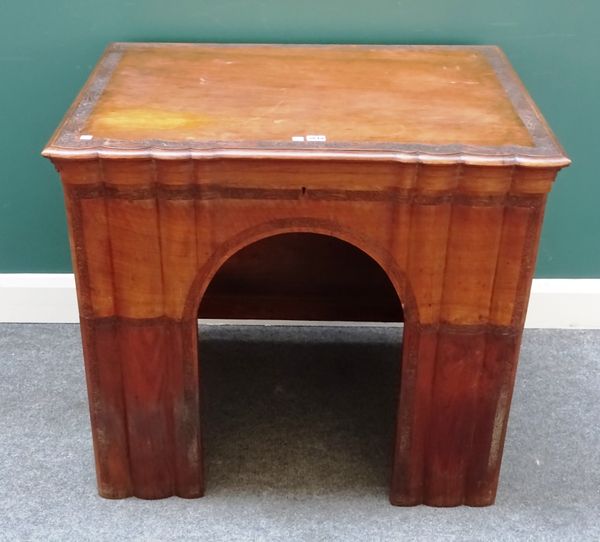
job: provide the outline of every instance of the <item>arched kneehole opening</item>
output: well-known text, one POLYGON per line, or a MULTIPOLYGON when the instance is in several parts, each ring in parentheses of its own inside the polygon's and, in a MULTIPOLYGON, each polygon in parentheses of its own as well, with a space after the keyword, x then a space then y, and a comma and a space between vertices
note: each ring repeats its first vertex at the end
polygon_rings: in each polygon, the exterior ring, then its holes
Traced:
POLYGON ((389 480, 401 363, 403 309, 393 284, 378 263, 357 247, 333 237, 311 233, 283 233, 254 242, 232 255, 215 274, 200 303, 199 318, 266 320, 269 325, 216 326, 200 324, 199 347, 206 478, 207 491, 223 489, 322 493, 369 487, 384 494, 389 480), (284 325, 278 320, 329 321, 328 325, 284 325), (371 324, 334 325, 330 322, 367 322, 371 324), (386 321, 389 325, 372 325, 386 321))

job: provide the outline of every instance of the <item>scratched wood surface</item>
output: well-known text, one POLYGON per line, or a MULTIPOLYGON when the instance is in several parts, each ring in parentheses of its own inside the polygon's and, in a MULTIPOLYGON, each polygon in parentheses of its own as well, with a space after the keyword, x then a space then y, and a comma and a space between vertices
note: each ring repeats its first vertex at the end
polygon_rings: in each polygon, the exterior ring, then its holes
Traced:
POLYGON ((465 50, 403 50, 395 48, 358 48, 350 55, 345 48, 329 47, 322 50, 316 59, 313 48, 241 47, 176 47, 132 49, 125 52, 101 97, 85 125, 84 132, 98 137, 128 140, 290 140, 294 135, 325 134, 330 141, 385 141, 434 144, 463 143, 478 145, 514 144, 531 146, 533 141, 482 53, 465 50), (342 112, 338 106, 340 102, 346 104, 342 112))
POLYGON ((501 165, 509 163, 542 166, 566 166, 569 161, 500 49, 490 46, 399 46, 155 44, 110 44, 91 78, 45 150, 46 157, 211 157, 223 155, 244 157, 275 156, 283 157, 374 158, 407 161, 501 165))
POLYGON ((45 150, 62 176, 79 303, 99 492, 104 497, 200 497, 204 491, 202 455, 202 337, 198 338, 197 316, 313 317, 404 319, 404 334, 390 498, 396 505, 488 505, 494 503, 520 343, 546 201, 557 173, 569 161, 548 131, 532 104, 511 110, 518 96, 489 89, 505 88, 506 81, 468 48, 325 48, 177 46, 119 46, 117 59, 130 52, 112 80, 102 64, 45 150), (288 146, 251 147, 206 147, 185 137, 210 137, 207 125, 169 125, 175 118, 159 111, 212 112, 236 137, 255 137, 251 123, 229 122, 224 111, 255 111, 273 138, 284 133, 258 105, 260 96, 249 102, 242 90, 254 91, 280 79, 286 63, 310 64, 324 86, 305 86, 300 101, 308 118, 330 119, 332 132, 345 130, 341 117, 365 141, 372 132, 383 155, 315 145, 291 153, 288 146), (360 89, 377 82, 401 85, 390 73, 409 66, 424 86, 418 111, 393 110, 394 101, 362 106, 360 89), (237 60, 257 57, 274 59, 257 73, 246 71, 231 94, 211 94, 210 108, 197 74, 232 78, 237 60), (449 97, 437 86, 443 71, 459 58, 464 81, 482 80, 449 97), (429 141, 420 152, 397 139, 404 118, 422 127, 410 133, 429 141), (487 113, 463 131, 450 125, 473 112, 468 103, 481 112, 504 112, 492 123, 487 113), (81 140, 78 134, 94 125, 106 136, 128 139, 81 140), (336 99, 340 74, 350 83, 351 103, 336 99), (453 154, 435 144, 439 136, 458 140, 453 154), (470 147, 474 139, 494 136, 496 147, 470 147), (436 109, 461 96, 460 111, 436 109), (238 59, 217 69, 211 64, 217 57, 238 59), (167 134, 180 142, 138 139, 167 134), (403 150, 391 152, 385 141, 397 142, 403 150), (177 78, 178 58, 189 70, 177 78), (366 64, 374 79, 362 80, 366 64), (151 96, 160 107, 150 115, 151 96), (107 86, 93 86, 102 76, 107 86), (207 71, 193 70, 208 63, 207 71))

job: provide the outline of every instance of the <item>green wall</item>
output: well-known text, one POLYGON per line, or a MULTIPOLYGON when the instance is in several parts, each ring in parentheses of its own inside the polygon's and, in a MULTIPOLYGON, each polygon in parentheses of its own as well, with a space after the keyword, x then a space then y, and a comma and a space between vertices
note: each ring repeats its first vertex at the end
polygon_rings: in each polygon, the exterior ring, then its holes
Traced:
POLYGON ((597 99, 600 88, 600 2, 594 0, 567 2, 559 0, 369 0, 172 0, 164 3, 158 0, 1 0, 0 11, 0 272, 65 272, 71 270, 60 182, 50 163, 38 154, 109 41, 190 41, 241 42, 497 44, 503 47, 575 164, 560 175, 548 205, 537 271, 538 277, 600 277, 600 187, 593 164, 600 153, 600 104, 597 99))

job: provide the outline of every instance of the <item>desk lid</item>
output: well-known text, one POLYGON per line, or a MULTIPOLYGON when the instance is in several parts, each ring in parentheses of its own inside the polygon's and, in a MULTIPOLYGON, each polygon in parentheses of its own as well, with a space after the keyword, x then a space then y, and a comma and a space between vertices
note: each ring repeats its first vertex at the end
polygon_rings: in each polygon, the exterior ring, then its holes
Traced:
POLYGON ((172 159, 234 157, 322 159, 394 160, 403 162, 446 163, 564 167, 570 162, 500 49, 492 46, 272 45, 115 43, 110 45, 42 154, 51 158, 157 158, 172 159))

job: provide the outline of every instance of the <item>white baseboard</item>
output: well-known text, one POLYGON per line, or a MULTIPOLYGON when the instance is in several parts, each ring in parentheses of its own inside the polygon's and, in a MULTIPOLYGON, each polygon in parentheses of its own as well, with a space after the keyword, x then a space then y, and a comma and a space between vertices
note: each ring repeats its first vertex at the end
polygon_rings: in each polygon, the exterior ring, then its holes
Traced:
MULTIPOLYGON (((78 317, 74 278, 72 274, 0 274, 0 322, 23 323, 78 323, 78 317)), ((600 279, 534 279, 526 323, 527 328, 573 328, 600 329, 600 279)), ((276 322, 251 320, 243 322, 250 324, 272 324, 276 322)), ((210 320, 206 323, 222 324, 231 322, 210 320)), ((286 324, 298 325, 299 322, 288 322, 286 324)))
POLYGON ((33 274, 0 274, 0 322, 9 323, 79 323, 74 274, 42 273, 33 274))

